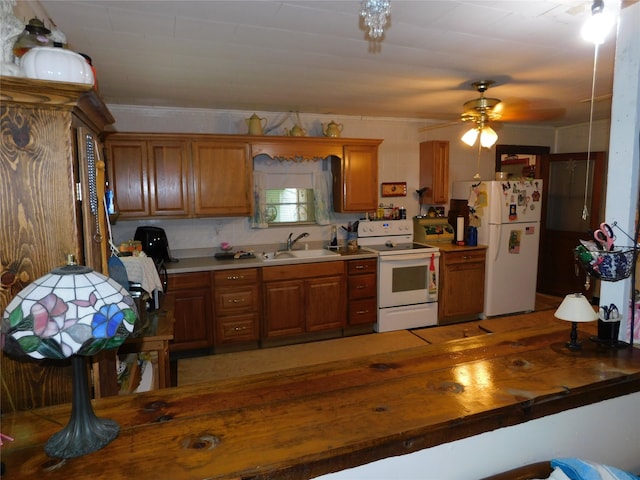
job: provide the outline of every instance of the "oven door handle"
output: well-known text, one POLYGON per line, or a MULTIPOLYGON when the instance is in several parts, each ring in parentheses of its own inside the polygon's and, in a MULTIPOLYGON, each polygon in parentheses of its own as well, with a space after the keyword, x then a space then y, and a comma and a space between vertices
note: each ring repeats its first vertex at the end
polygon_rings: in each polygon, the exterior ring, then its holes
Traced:
POLYGON ((430 259, 432 255, 439 258, 439 252, 429 252, 431 253, 417 254, 410 254, 388 255, 380 256, 379 258, 381 262, 388 261, 408 261, 417 260, 430 259))

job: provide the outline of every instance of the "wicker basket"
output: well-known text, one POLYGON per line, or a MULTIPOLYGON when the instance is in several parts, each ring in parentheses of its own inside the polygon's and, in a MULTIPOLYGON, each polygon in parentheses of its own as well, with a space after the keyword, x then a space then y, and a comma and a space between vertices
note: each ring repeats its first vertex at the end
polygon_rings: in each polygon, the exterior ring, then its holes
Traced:
POLYGON ((631 275, 634 264, 634 247, 618 247, 613 251, 590 251, 581 245, 574 249, 574 256, 577 263, 585 270, 587 274, 595 278, 605 281, 615 282, 627 278, 631 275))

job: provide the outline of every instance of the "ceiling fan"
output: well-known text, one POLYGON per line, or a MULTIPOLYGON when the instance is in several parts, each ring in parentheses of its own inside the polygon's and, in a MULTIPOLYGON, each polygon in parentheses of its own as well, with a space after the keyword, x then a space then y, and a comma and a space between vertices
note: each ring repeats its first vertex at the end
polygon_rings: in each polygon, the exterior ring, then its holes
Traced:
MULTIPOLYGON (((471 84, 481 96, 477 98, 463 103, 463 112, 460 118, 461 122, 473 122, 473 127, 466 132, 461 140, 470 146, 474 145, 477 138, 480 137, 480 142, 481 146, 489 148, 497 141, 497 133, 488 125, 490 121, 499 120, 502 116, 503 103, 500 99, 487 97, 486 98, 485 93, 495 82, 491 80, 480 80, 471 84)), ((443 124, 428 126, 421 128, 420 132, 452 125, 457 124, 459 121, 443 124)))
POLYGON ((450 122, 422 127, 419 131, 425 131, 457 124, 460 120, 463 122, 473 122, 480 131, 484 127, 491 121, 500 119, 502 115, 503 104, 501 99, 486 97, 485 93, 495 82, 491 80, 480 80, 471 84, 481 97, 468 101, 463 104, 463 111, 458 121, 450 122))

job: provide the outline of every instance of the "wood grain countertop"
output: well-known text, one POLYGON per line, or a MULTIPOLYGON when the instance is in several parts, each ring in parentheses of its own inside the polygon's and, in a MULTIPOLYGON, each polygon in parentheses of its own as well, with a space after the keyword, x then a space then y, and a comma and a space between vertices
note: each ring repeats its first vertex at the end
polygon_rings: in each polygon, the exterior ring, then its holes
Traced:
POLYGON ((100 451, 63 462, 46 457, 42 444, 68 421, 70 405, 63 405, 2 416, 2 432, 15 438, 1 447, 7 478, 72 479, 179 479, 304 479, 392 456, 400 455, 581 406, 640 391, 640 351, 636 349, 603 349, 585 338, 584 349, 576 354, 565 347, 570 328, 562 322, 519 330, 471 337, 436 345, 427 345, 388 353, 221 381, 160 390, 131 396, 105 398, 93 402, 98 416, 115 419, 121 426, 120 436, 100 451))

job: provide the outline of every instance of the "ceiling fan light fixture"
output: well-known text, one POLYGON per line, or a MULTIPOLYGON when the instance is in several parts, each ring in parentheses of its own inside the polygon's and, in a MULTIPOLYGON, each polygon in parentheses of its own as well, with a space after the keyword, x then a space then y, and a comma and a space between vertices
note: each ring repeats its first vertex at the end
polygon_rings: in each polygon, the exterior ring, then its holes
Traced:
POLYGON ((473 146, 475 143, 479 134, 479 131, 477 127, 472 127, 474 128, 469 129, 461 138, 462 141, 469 146, 473 146))
POLYGON ((489 126, 485 126, 481 129, 480 136, 480 142, 482 147, 489 148, 493 146, 498 140, 498 136, 496 132, 489 126))
POLYGON ((591 10, 592 14, 585 22, 581 30, 581 35, 584 40, 598 45, 602 44, 613 27, 615 22, 615 17, 611 12, 605 9, 604 2, 603 0, 594 0, 591 10))

